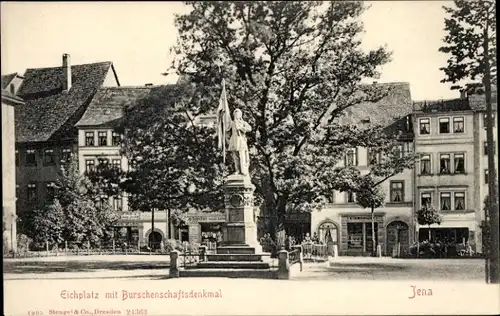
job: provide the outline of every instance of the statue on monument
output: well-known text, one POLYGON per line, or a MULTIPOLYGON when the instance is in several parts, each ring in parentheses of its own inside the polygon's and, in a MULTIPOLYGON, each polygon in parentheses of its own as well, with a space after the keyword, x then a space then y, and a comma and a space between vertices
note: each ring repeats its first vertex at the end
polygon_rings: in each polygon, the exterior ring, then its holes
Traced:
POLYGON ((242 119, 242 111, 239 109, 235 109, 233 113, 234 118, 232 121, 230 116, 225 87, 225 82, 223 79, 222 84, 222 91, 218 109, 217 110, 217 133, 219 141, 219 147, 223 152, 223 161, 225 164, 226 148, 226 132, 231 132, 227 150, 232 152, 235 168, 234 176, 240 174, 245 176, 249 174, 249 155, 246 134, 251 131, 251 126, 242 119))
POLYGON ((247 139, 245 134, 251 131, 251 127, 248 123, 243 120, 241 110, 237 109, 233 113, 234 119, 228 127, 228 131, 231 130, 231 136, 229 142, 228 149, 232 154, 234 162, 235 168, 235 174, 248 175, 249 163, 249 155, 248 150, 247 139))

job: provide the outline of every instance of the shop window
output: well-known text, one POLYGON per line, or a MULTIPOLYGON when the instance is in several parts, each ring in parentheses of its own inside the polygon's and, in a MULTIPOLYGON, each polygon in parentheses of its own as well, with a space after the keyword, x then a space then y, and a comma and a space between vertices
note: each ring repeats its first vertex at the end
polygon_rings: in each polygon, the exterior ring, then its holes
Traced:
POLYGON ((451 194, 448 192, 442 192, 440 195, 440 202, 441 210, 445 211, 449 211, 451 208, 451 194))
POLYGON ((456 133, 464 133, 464 118, 462 117, 454 117, 453 120, 453 132, 456 133))
POLYGON ((455 192, 454 197, 455 206, 455 210, 465 210, 465 192, 455 192))
POLYGON ((441 134, 445 134, 450 132, 450 123, 449 118, 439 118, 439 133, 441 134))
POLYGON ((424 154, 426 155, 422 155, 420 161, 420 173, 423 175, 427 175, 431 174, 431 156, 428 154, 424 154))
POLYGON ((348 245, 348 249, 355 250, 362 250, 363 248, 363 223, 347 223, 348 245))
POLYGON ((105 131, 101 131, 99 132, 98 133, 98 142, 99 146, 107 146, 107 132, 105 131))
POLYGON ((431 193, 421 193, 421 207, 430 206, 432 205, 432 200, 431 193))
POLYGON ((390 184, 390 192, 391 202, 397 203, 401 203, 404 202, 404 181, 391 181, 390 184))
POLYGON ((420 134, 422 135, 426 135, 430 134, 430 119, 428 118, 423 118, 425 119, 420 119, 420 134))
POLYGON ((449 174, 450 172, 450 154, 441 154, 440 157, 440 174, 449 174))
POLYGON ((463 154, 454 154, 454 173, 461 174, 465 173, 465 155, 463 154))
POLYGON ((94 132, 86 132, 85 135, 85 145, 88 146, 93 146, 95 145, 94 140, 94 132))

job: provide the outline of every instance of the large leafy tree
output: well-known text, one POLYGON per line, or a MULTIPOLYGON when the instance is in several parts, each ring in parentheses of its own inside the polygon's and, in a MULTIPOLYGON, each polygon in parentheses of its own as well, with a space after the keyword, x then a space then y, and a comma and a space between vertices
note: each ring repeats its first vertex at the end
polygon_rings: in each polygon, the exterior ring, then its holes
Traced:
POLYGON ((377 102, 389 92, 384 85, 361 85, 361 79, 378 76, 378 68, 389 60, 390 54, 383 48, 365 52, 360 48, 362 27, 358 19, 364 8, 361 2, 248 2, 186 2, 192 9, 190 13, 176 17, 176 24, 179 30, 178 44, 174 50, 177 55, 172 66, 181 79, 179 84, 155 90, 147 97, 127 110, 124 125, 125 142, 124 151, 130 161, 135 161, 135 170, 128 175, 128 191, 133 192, 132 204, 138 209, 173 208, 186 209, 190 207, 205 209, 222 207, 222 179, 229 171, 221 165, 222 157, 218 150, 214 130, 192 123, 191 118, 201 114, 214 113, 221 91, 220 83, 224 77, 227 83, 228 97, 231 109, 240 108, 253 129, 249 136, 251 178, 256 187, 256 202, 263 207, 272 220, 271 234, 283 230, 283 222, 286 212, 292 210, 310 211, 323 205, 333 189, 346 190, 357 185, 362 175, 355 169, 337 167, 347 147, 389 147, 390 141, 382 126, 359 127, 355 125, 343 124, 341 120, 350 107, 365 102, 377 102))
POLYGON ((446 35, 444 39, 445 45, 438 50, 449 55, 446 66, 440 69, 446 74, 442 82, 451 82, 455 84, 452 88, 469 90, 474 89, 473 93, 484 93, 486 103, 487 125, 488 168, 490 177, 488 195, 492 197, 489 201, 489 210, 492 224, 491 229, 492 241, 497 244, 492 245, 491 262, 491 283, 500 283, 500 258, 498 242, 499 238, 498 188, 496 167, 494 158, 495 152, 493 134, 492 99, 492 85, 497 85, 496 46, 496 2, 481 0, 475 1, 455 0, 453 6, 443 7, 446 13, 445 24, 446 35), (463 87, 462 83, 467 80, 480 80, 482 89, 477 89, 477 85, 463 87))
MULTIPOLYGON (((154 88, 149 95, 139 100, 127 109, 122 127, 124 135, 123 152, 128 159, 130 167, 119 187, 129 193, 130 208, 137 210, 152 212, 152 224, 154 228, 154 214, 156 209, 172 211, 176 210, 185 211, 191 208, 202 210, 220 210, 223 206, 221 191, 223 166, 219 163, 220 155, 216 150, 217 141, 213 129, 195 123, 193 113, 186 104, 192 104, 194 99, 204 92, 190 84, 179 84, 154 88)), ((175 212, 169 217, 175 217, 175 212)))
POLYGON ((33 239, 39 246, 47 242, 51 245, 57 245, 64 241, 74 244, 79 246, 87 242, 93 245, 97 245, 102 239, 109 238, 112 233, 112 225, 117 220, 118 216, 110 207, 108 203, 99 203, 101 199, 100 190, 95 187, 86 175, 79 173, 77 164, 74 160, 68 164, 61 166, 60 175, 54 184, 55 190, 54 199, 48 203, 40 210, 36 210, 33 214, 32 222, 33 228, 31 231, 33 239))
POLYGON ((178 45, 174 48, 178 54, 173 66, 179 76, 205 90, 202 103, 196 99, 195 113, 214 112, 220 92, 219 84, 222 78, 226 78, 230 108, 240 108, 253 129, 249 136, 251 151, 251 176, 264 207, 272 215, 273 232, 281 230, 286 211, 295 208, 308 211, 320 206, 331 191, 335 177, 339 171, 336 166, 345 148, 365 144, 369 133, 351 126, 341 125, 338 120, 348 108, 364 101, 377 101, 387 92, 375 85, 360 85, 362 78, 378 76, 377 68, 389 60, 389 54, 383 47, 366 53, 360 48, 362 27, 358 19, 364 8, 361 2, 250 2, 186 2, 192 9, 190 13, 176 17, 176 22, 179 32, 178 45))

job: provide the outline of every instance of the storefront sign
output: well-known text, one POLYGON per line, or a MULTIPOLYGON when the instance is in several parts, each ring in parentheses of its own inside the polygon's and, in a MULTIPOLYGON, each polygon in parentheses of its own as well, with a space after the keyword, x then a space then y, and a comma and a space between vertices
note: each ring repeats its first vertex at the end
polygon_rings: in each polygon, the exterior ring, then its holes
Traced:
POLYGON ((225 214, 221 213, 209 213, 205 214, 199 214, 187 215, 187 221, 188 223, 207 222, 223 222, 227 219, 226 218, 225 214))
POLYGON ((140 213, 124 213, 120 215, 120 220, 139 220, 140 216, 140 213))
MULTIPOLYGON (((371 221, 371 216, 369 215, 357 215, 355 216, 346 216, 342 219, 344 219, 349 222, 362 221, 371 221)), ((382 220, 382 217, 380 216, 374 216, 374 219, 377 220, 382 220)))

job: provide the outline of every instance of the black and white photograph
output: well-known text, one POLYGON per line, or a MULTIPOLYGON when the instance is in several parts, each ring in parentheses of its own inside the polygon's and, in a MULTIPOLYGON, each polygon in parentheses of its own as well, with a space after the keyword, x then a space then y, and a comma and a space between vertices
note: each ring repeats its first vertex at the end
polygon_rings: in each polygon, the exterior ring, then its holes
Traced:
POLYGON ((331 1, 39 2, 1 1, 3 288, 4 316, 89 315, 425 315, 500 314, 496 2, 491 0, 452 0, 444 1, 331 1))

